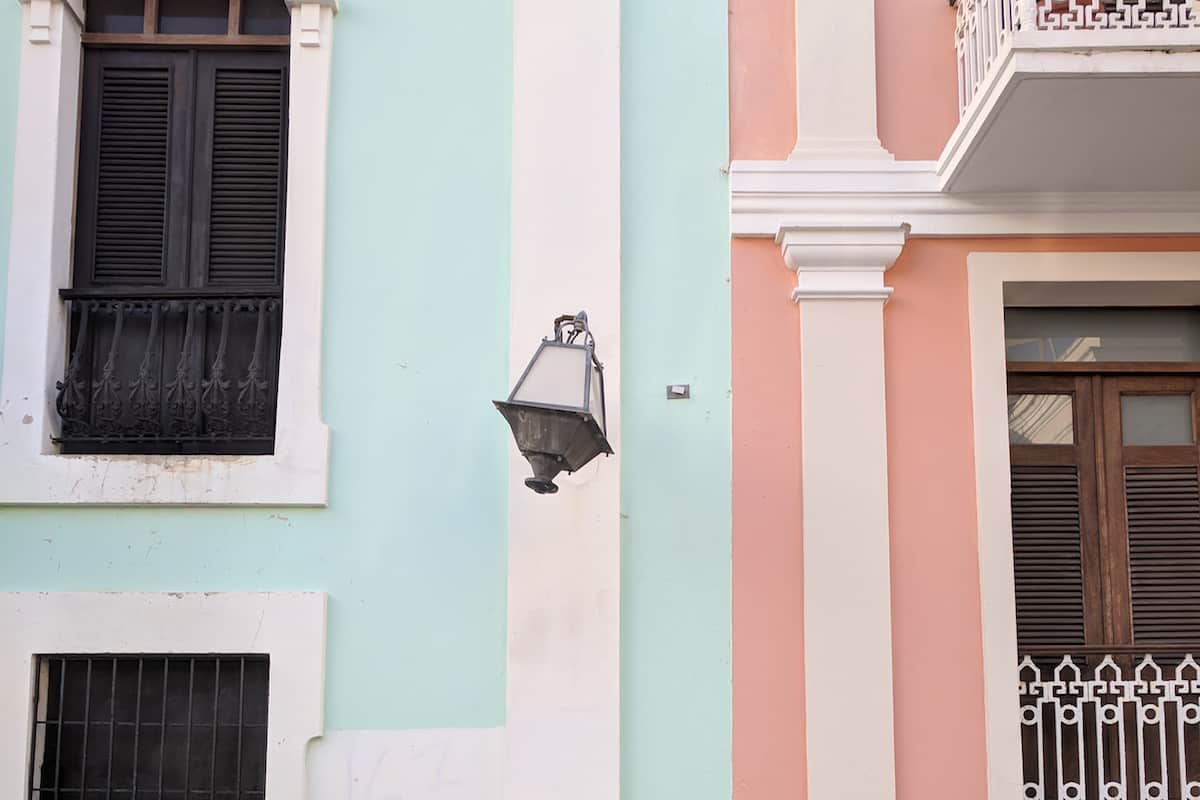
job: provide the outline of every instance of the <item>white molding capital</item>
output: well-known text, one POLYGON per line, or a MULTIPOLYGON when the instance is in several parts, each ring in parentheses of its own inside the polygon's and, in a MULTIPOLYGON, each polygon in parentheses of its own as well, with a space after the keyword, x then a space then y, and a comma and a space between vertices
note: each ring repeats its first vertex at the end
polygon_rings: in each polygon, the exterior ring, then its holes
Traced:
POLYGON ((29 6, 25 36, 30 44, 52 44, 52 31, 58 18, 67 19, 67 14, 59 14, 58 7, 61 6, 70 12, 70 17, 82 28, 83 12, 80 0, 16 0, 19 4, 29 6))
POLYGON ((890 226, 859 228, 817 228, 790 226, 781 229, 776 238, 788 267, 797 273, 797 286, 791 295, 795 302, 826 300, 874 300, 885 301, 892 295, 892 289, 884 285, 884 274, 895 262, 902 250, 907 237, 906 226, 890 226))
POLYGON ((302 47, 320 47, 323 42, 322 20, 324 9, 329 9, 331 17, 340 11, 340 0, 285 0, 288 7, 298 9, 298 32, 294 29, 293 33, 302 47))

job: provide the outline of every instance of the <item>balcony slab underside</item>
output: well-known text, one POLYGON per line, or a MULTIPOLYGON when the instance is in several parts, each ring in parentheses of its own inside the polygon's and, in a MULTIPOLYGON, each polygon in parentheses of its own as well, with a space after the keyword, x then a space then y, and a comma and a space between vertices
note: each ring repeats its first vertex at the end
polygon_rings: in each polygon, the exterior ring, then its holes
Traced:
POLYGON ((993 63, 948 144, 938 166, 942 190, 957 193, 1181 192, 1200 188, 1200 30, 1109 32, 1017 32, 993 63))

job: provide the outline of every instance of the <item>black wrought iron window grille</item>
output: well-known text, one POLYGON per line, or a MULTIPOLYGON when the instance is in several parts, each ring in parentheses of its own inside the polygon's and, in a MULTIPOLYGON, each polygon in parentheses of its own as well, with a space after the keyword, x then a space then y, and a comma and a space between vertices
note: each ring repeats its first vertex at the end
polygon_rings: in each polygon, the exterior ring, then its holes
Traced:
POLYGON ((62 433, 54 439, 67 452, 187 453, 191 452, 264 454, 273 451, 282 295, 278 288, 263 290, 155 290, 62 290, 61 295, 71 308, 72 346, 64 379, 58 385, 56 404, 62 433))
POLYGON ((266 656, 42 655, 37 660, 27 800, 113 800, 260 800, 265 797, 266 780, 269 662, 266 656))

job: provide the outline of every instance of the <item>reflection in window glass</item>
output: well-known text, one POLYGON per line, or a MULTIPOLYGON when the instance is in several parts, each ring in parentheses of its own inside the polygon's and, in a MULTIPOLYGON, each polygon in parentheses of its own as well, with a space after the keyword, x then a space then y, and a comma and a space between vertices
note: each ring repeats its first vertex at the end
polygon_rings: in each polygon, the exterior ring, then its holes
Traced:
POLYGON ((139 34, 144 31, 144 0, 90 0, 87 7, 86 20, 86 32, 110 33, 139 34))
POLYGON ((290 12, 284 0, 242 0, 242 12, 241 33, 249 35, 288 35, 290 31, 290 12))
POLYGON ((1188 309, 1116 309, 1010 308, 1005 310, 1007 360, 1044 362, 1153 361, 1200 362, 1200 312, 1188 309))
POLYGON ((1124 444, 1145 446, 1162 445, 1190 445, 1194 442, 1191 395, 1186 394, 1176 395, 1125 395, 1121 396, 1122 416, 1122 435, 1124 444))
POLYGON ((159 32, 165 34, 222 35, 228 33, 228 0, 160 0, 159 11, 159 32))
POLYGON ((1055 394, 1016 394, 1008 396, 1009 421, 1009 439, 1011 445, 1070 445, 1074 443, 1072 396, 1055 394))

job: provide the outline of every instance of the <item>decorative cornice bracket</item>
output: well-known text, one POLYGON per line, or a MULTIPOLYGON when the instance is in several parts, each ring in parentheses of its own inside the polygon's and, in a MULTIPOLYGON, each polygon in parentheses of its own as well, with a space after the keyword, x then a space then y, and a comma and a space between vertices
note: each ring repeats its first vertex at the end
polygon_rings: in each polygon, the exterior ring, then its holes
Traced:
POLYGON ((320 47, 322 43, 322 10, 328 7, 334 15, 340 10, 340 0, 284 0, 289 7, 298 9, 299 17, 299 42, 302 47, 320 47))
POLYGON ((903 248, 907 235, 906 225, 853 228, 790 226, 780 230, 776 237, 788 267, 797 273, 797 286, 792 295, 793 301, 860 300, 876 300, 884 302, 892 295, 892 288, 884 285, 884 274, 895 262, 903 248))
POLYGON ((82 9, 79 4, 80 0, 17 0, 21 4, 29 6, 28 19, 28 27, 26 34, 28 42, 32 44, 49 44, 53 41, 51 34, 57 14, 55 7, 61 5, 67 10, 76 21, 82 24, 82 9))

